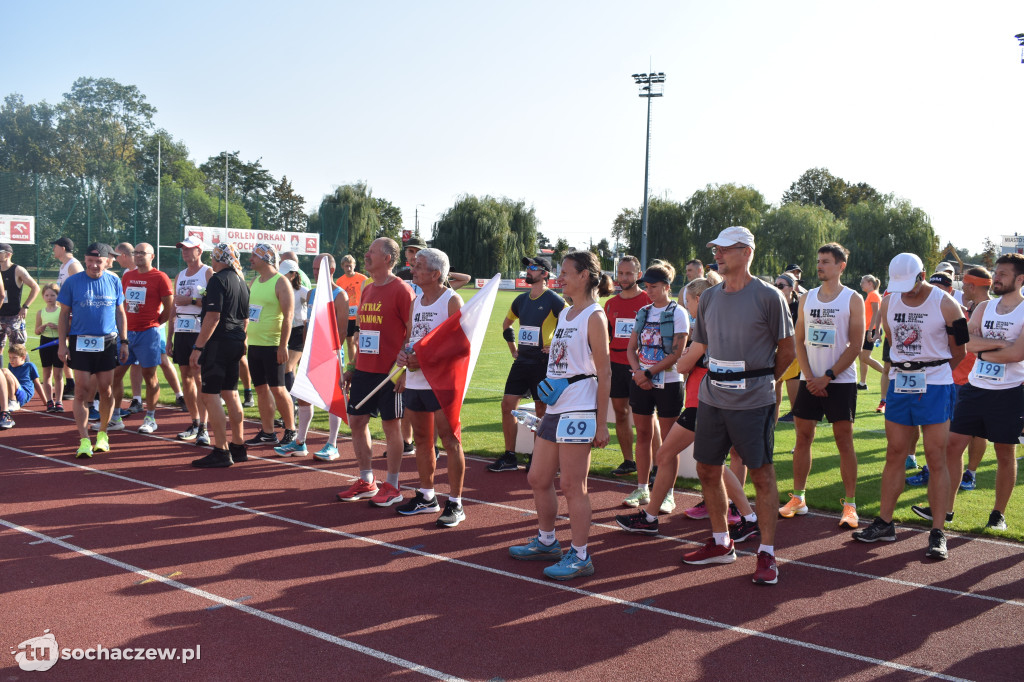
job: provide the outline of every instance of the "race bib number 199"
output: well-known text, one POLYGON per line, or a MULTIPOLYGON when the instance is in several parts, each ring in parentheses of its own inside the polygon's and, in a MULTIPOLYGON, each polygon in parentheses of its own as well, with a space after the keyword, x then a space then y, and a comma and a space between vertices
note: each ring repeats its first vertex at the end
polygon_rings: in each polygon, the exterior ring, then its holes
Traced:
POLYGON ((596 433, 596 415, 592 412, 571 412, 560 415, 556 430, 556 443, 591 443, 596 433))
POLYGON ((981 360, 976 360, 974 367, 974 373, 978 378, 996 382, 1001 382, 1005 381, 1005 373, 1006 365, 999 363, 993 363, 981 360))

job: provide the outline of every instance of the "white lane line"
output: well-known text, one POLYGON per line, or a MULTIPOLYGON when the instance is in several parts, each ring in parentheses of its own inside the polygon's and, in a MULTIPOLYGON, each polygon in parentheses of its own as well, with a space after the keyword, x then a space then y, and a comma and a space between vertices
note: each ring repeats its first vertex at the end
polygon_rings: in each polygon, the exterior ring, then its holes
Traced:
POLYGON ((209 601, 214 602, 215 606, 210 608, 228 607, 304 634, 357 652, 413 672, 417 672, 439 680, 462 680, 457 677, 330 634, 246 605, 240 602, 250 598, 245 596, 239 600, 229 599, 132 565, 102 554, 77 546, 0 518, 0 524, 10 529, 38 538, 40 542, 50 542, 64 549, 102 562, 152 581, 161 583, 209 601))
MULTIPOLYGON (((936 672, 746 628, 653 606, 649 603, 631 601, 562 584, 530 577, 408 547, 285 518, 275 514, 240 508, 239 510, 348 538, 477 570, 618 605, 637 611, 641 610, 710 627, 845 658, 860 662, 938 679, 960 682, 970 682, 965 679, 936 672)), ((253 608, 243 604, 179 582, 92 551, 51 537, 0 518, 0 525, 48 541, 63 548, 160 582, 189 593, 290 628, 297 631, 439 679, 457 679, 425 667, 253 608)), ((210 500, 186 492, 183 496, 210 500)))
MULTIPOLYGON (((39 540, 27 543, 27 544, 32 545, 38 545, 50 541, 45 539, 43 540, 39 540)), ((67 535, 61 536, 55 539, 62 540, 73 537, 73 535, 67 535)))

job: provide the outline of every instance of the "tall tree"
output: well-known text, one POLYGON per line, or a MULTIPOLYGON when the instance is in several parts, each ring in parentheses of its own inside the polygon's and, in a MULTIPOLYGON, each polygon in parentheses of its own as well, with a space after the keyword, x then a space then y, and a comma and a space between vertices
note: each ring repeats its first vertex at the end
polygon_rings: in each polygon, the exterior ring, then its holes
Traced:
POLYGON ((400 242, 403 228, 403 220, 401 210, 391 202, 386 199, 378 197, 372 197, 372 203, 373 207, 377 214, 380 225, 377 237, 388 237, 400 242))
POLYGON ((287 177, 283 176, 281 181, 272 189, 268 204, 268 222, 275 228, 285 231, 304 231, 307 223, 307 218, 304 212, 305 199, 295 191, 287 177))
POLYGON ((521 201, 465 195, 443 214, 434 227, 433 244, 448 254, 453 266, 484 275, 499 272, 510 277, 520 270, 522 258, 536 253, 536 218, 534 210, 521 201))
POLYGON ((881 201, 866 201, 850 206, 846 220, 846 228, 839 241, 852 252, 847 270, 850 275, 849 281, 857 282, 864 274, 872 274, 885 281, 889 263, 896 254, 903 252, 914 253, 921 257, 930 273, 937 263, 939 243, 926 213, 905 200, 893 198, 890 194, 881 201))
POLYGON ((789 189, 782 196, 782 203, 796 203, 822 206, 839 218, 845 217, 850 206, 864 200, 877 200, 882 197, 873 187, 863 182, 851 185, 841 178, 834 175, 825 168, 811 168, 804 172, 799 179, 792 183, 789 189))
POLYGON ((826 243, 838 240, 846 225, 822 206, 787 203, 780 207, 771 209, 765 214, 761 224, 753 229, 756 245, 752 267, 753 272, 774 277, 783 271, 788 263, 795 262, 803 267, 805 287, 816 286, 815 268, 817 249, 826 243))
MULTIPOLYGON (((657 258, 678 264, 691 249, 691 243, 687 232, 686 215, 682 204, 665 198, 653 197, 648 203, 648 261, 657 258)), ((639 258, 642 250, 642 208, 636 209, 626 208, 621 211, 614 221, 612 228, 613 237, 624 244, 625 251, 639 258)))
POLYGON ((307 231, 320 233, 324 250, 335 254, 338 258, 347 254, 353 254, 361 263, 361 256, 380 232, 381 223, 370 190, 364 181, 339 186, 330 194, 324 197, 317 211, 309 217, 307 231))
MULTIPOLYGON (((683 209, 687 227, 689 249, 680 257, 683 263, 687 260, 696 257, 706 261, 710 255, 706 244, 718 236, 722 229, 731 226, 745 226, 753 232, 760 225, 762 217, 770 207, 762 194, 752 187, 732 184, 724 185, 709 185, 704 189, 696 191, 683 205, 683 209)), ((677 259, 677 267, 681 264, 677 259)))

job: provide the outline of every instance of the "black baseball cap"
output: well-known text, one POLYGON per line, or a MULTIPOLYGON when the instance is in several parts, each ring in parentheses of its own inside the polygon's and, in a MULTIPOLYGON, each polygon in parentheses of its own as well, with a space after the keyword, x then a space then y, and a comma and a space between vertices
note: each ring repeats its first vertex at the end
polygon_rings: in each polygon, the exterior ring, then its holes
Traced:
POLYGON ((638 281, 649 284, 658 283, 671 284, 666 272, 659 269, 648 269, 638 281))
POLYGON ((939 272, 935 272, 929 279, 929 283, 942 285, 948 287, 952 287, 952 279, 945 273, 939 272))
POLYGON ((533 265, 539 266, 548 272, 552 271, 551 261, 546 258, 542 257, 529 258, 525 257, 521 261, 523 266, 526 267, 533 265))
POLYGON ((0 243, 0 252, 4 252, 13 253, 13 250, 10 244, 2 243, 0 243))
POLYGON ((802 273, 802 268, 799 264, 791 263, 785 268, 785 272, 798 271, 802 273))
POLYGON ((66 237, 62 237, 50 243, 53 245, 57 245, 62 246, 65 250, 69 252, 73 252, 74 248, 74 243, 70 238, 66 237))
POLYGON ((94 242, 87 247, 84 256, 103 257, 110 257, 114 255, 114 250, 108 245, 104 243, 94 242))

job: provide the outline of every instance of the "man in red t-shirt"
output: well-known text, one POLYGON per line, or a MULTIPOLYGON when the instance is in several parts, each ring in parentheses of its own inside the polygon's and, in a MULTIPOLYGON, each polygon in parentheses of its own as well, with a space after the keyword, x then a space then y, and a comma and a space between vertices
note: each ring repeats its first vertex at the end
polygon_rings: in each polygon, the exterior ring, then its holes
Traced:
POLYGON ((348 410, 354 450, 359 468, 359 479, 348 489, 337 494, 340 500, 347 501, 369 498, 371 505, 385 507, 403 500, 398 485, 403 447, 401 420, 403 414, 402 397, 394 392, 394 381, 388 381, 374 393, 375 389, 387 378, 408 335, 408 327, 414 295, 410 287, 391 272, 400 254, 398 243, 388 238, 379 238, 373 242, 364 256, 365 270, 373 281, 362 290, 358 313, 358 336, 354 366, 350 365, 344 376, 348 395, 348 410), (372 470, 369 419, 380 415, 386 442, 387 456, 387 481, 378 486, 372 470), (367 397, 371 396, 363 406, 355 407, 367 397))
POLYGON ((638 286, 637 282, 642 273, 638 258, 627 255, 620 260, 617 267, 617 283, 622 292, 607 301, 604 306, 609 325, 611 370, 612 375, 610 396, 615 415, 616 434, 624 460, 611 474, 624 475, 637 471, 633 456, 633 439, 630 417, 629 397, 633 374, 625 354, 638 310, 652 302, 649 295, 638 286))
MULTIPOLYGON (((166 322, 170 315, 173 293, 168 276, 152 266, 154 251, 149 243, 139 243, 133 253, 136 269, 126 271, 121 278, 125 297, 129 353, 127 361, 115 368, 113 383, 113 398, 115 408, 120 408, 123 392, 123 378, 131 366, 137 362, 141 368, 143 378, 146 384, 146 414, 138 433, 153 433, 156 429, 155 410, 159 397, 159 383, 156 372, 161 363, 161 340, 158 327, 166 322)), ((125 426, 116 409, 107 431, 123 430, 125 426)))

